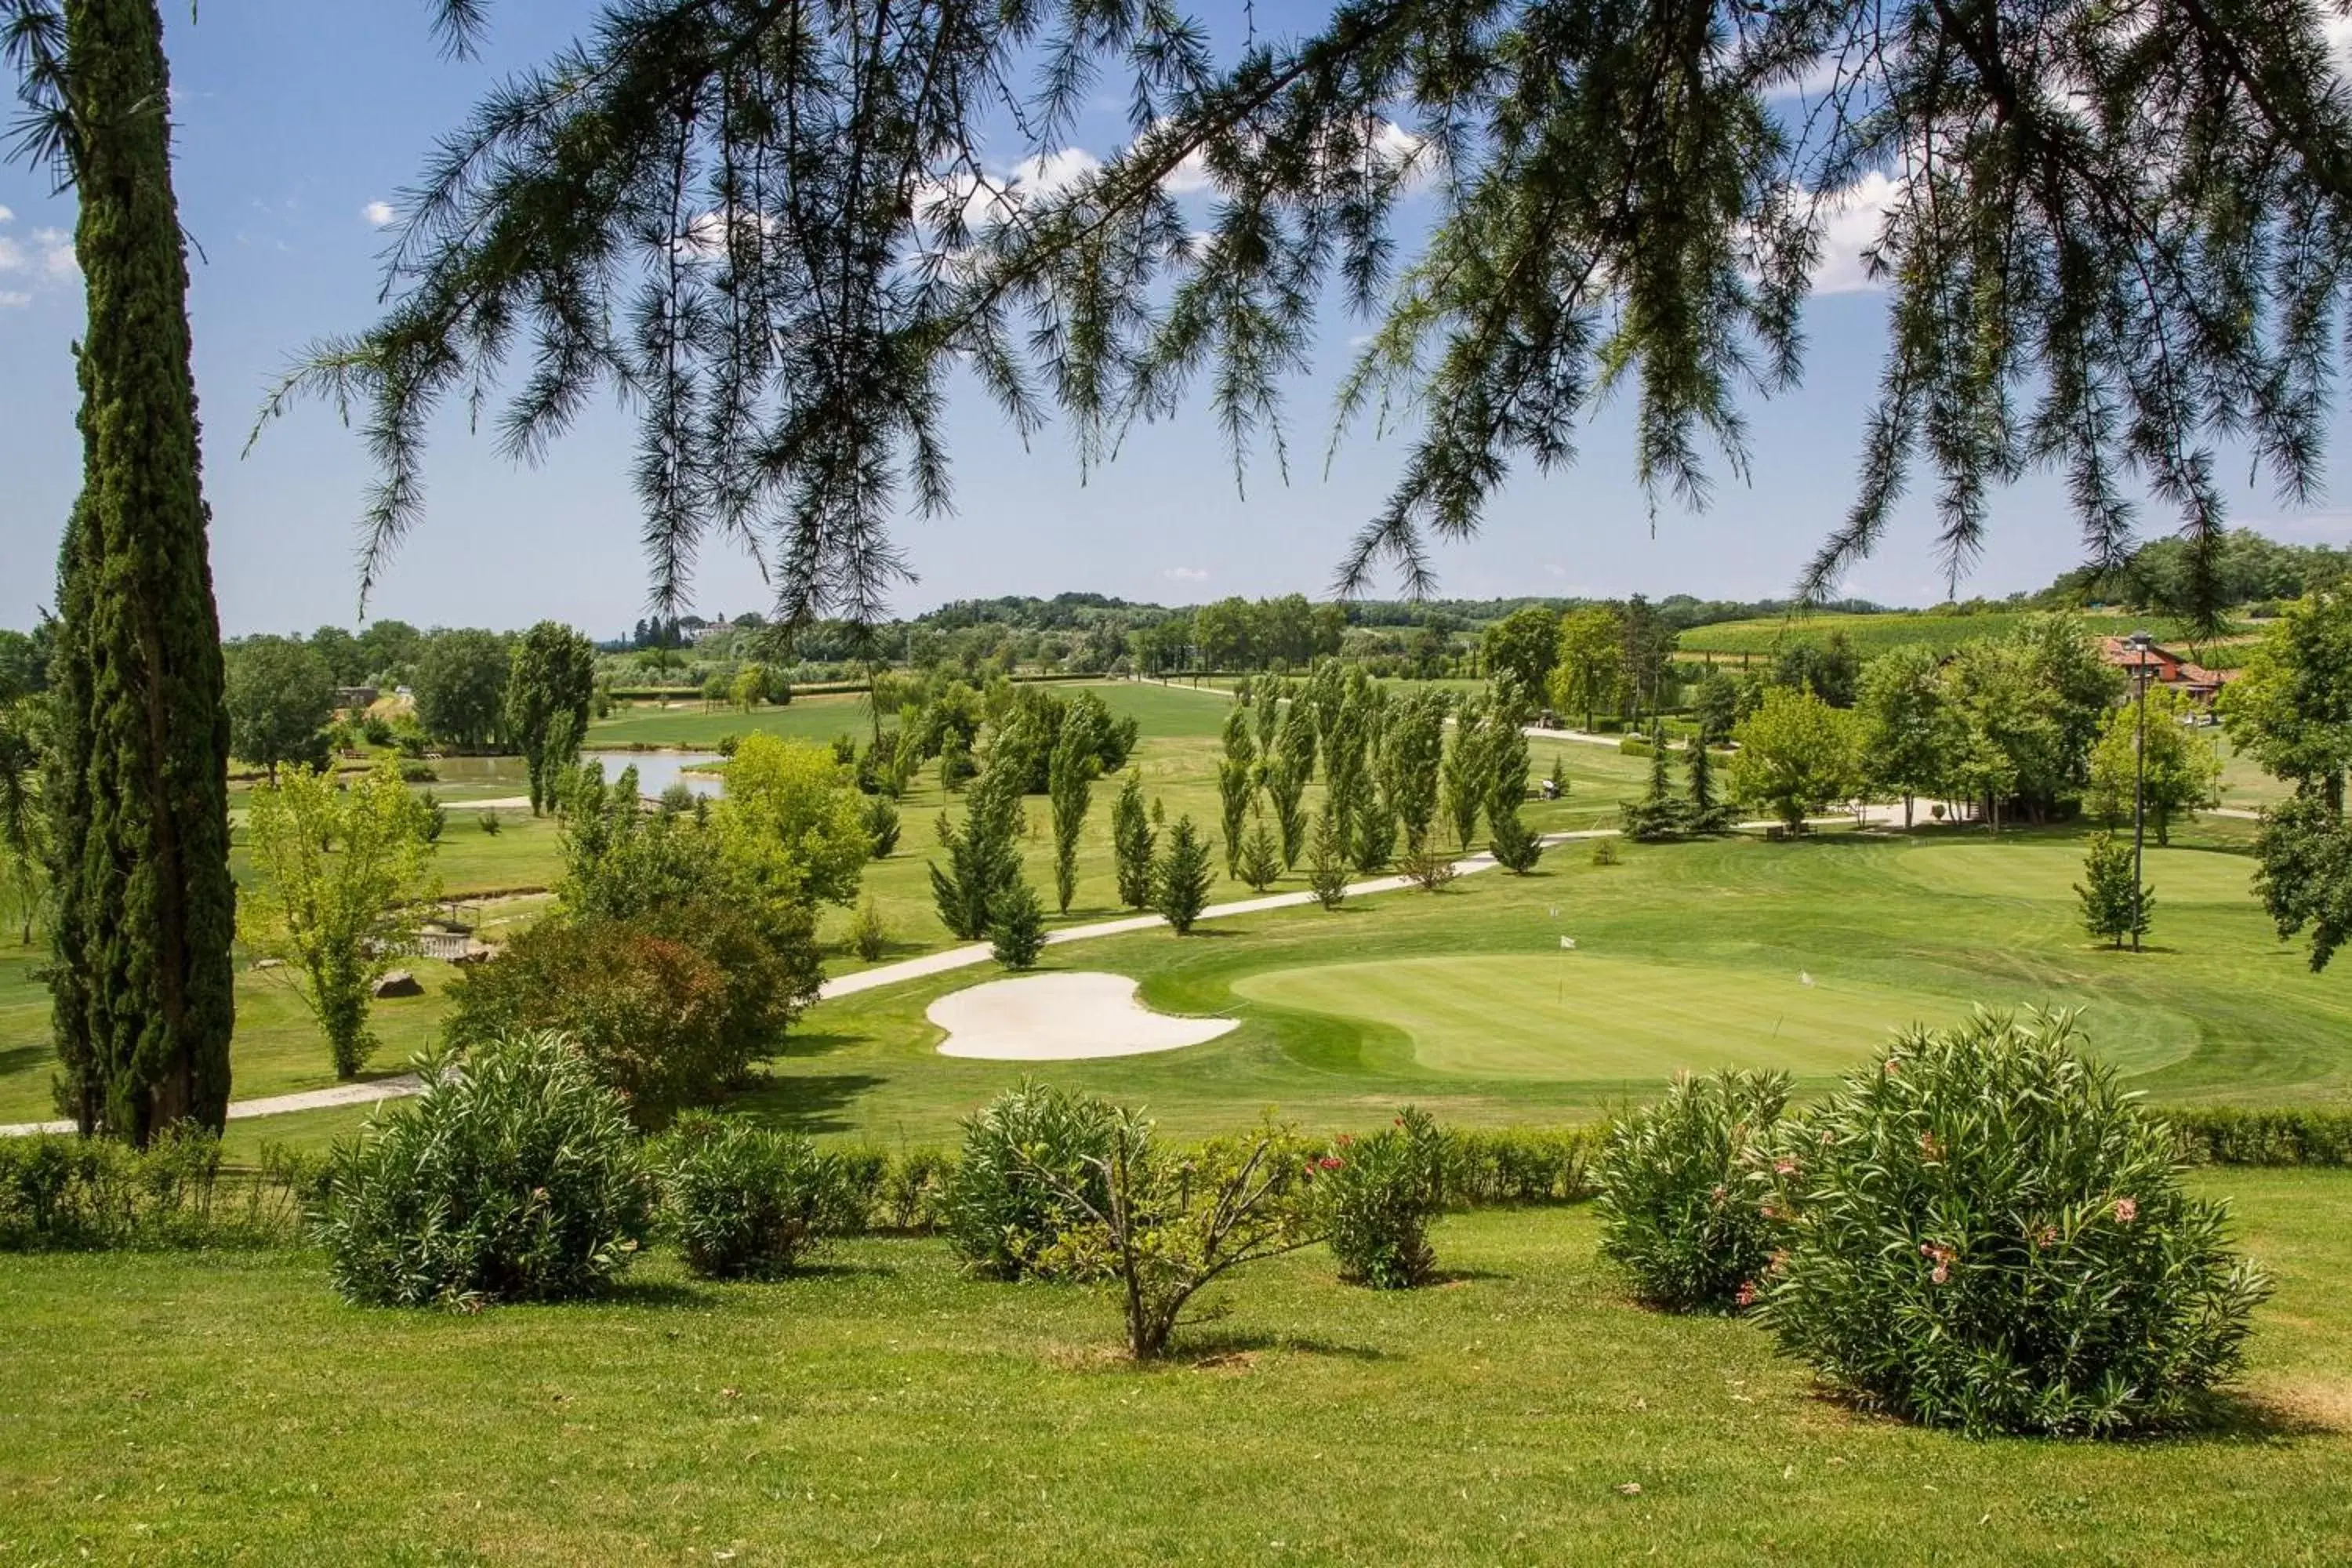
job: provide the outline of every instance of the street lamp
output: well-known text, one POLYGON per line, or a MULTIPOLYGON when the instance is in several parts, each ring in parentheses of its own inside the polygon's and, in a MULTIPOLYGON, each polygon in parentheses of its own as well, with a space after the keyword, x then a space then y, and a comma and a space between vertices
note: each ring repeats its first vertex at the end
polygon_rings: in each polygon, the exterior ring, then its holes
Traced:
POLYGON ((2144 853, 2146 707, 2149 654, 2154 643, 2150 633, 2137 629, 2126 639, 2135 655, 2136 706, 2134 841, 2134 887, 2132 905, 2132 951, 2140 952, 2140 934, 2143 924, 2144 884, 2143 868, 2144 853))

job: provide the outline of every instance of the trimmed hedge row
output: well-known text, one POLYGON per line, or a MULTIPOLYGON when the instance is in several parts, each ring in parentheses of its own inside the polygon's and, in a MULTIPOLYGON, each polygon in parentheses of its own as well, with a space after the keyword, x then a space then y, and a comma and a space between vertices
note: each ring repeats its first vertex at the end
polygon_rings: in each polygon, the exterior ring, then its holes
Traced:
POLYGON ((2217 1107, 2164 1110, 2158 1112, 2173 1125, 2184 1158, 2191 1163, 2221 1165, 2342 1167, 2352 1164, 2352 1109, 2317 1108, 2259 1110, 2217 1107))
POLYGON ((280 1246, 299 1240, 306 1213, 324 1195, 324 1162, 267 1147, 259 1172, 224 1172, 218 1142, 208 1134, 185 1133, 159 1139, 144 1152, 113 1141, 50 1134, 0 1138, 0 1251, 280 1246))

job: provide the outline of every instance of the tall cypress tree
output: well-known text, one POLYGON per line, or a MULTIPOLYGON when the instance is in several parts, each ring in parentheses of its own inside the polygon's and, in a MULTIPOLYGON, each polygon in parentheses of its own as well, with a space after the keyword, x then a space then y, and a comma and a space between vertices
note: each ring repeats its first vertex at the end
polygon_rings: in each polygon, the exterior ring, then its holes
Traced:
POLYGON ((209 571, 185 296, 188 279, 170 166, 167 68, 156 0, 69 0, 64 8, 65 167, 79 195, 76 251, 86 281, 88 319, 79 364, 86 476, 60 558, 57 744, 50 786, 58 909, 52 1020, 61 1065, 60 1108, 83 1128, 142 1142, 183 1120, 220 1130, 229 1097, 234 894, 227 866, 226 768, 229 748, 218 626, 209 571))

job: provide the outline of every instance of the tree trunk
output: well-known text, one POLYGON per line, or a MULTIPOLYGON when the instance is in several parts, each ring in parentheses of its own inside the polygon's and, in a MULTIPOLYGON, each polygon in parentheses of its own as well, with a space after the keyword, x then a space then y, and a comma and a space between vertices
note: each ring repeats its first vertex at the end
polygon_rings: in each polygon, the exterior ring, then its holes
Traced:
POLYGON ((88 320, 79 365, 86 475, 59 565, 59 744, 54 795, 58 910, 52 1017, 65 1079, 59 1098, 82 1128, 145 1142, 182 1120, 219 1131, 228 1100, 233 889, 228 872, 226 787, 228 732, 217 622, 208 567, 182 237, 170 174, 167 69, 156 0, 68 0, 65 10, 75 138, 72 174, 80 206, 75 245, 86 282, 88 320))

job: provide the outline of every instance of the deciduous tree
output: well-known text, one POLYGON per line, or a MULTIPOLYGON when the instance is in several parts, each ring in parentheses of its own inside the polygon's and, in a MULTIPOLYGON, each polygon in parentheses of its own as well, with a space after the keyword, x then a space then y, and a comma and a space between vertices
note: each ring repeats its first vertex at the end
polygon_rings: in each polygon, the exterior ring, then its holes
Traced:
POLYGON ((297 638, 257 637, 243 640, 226 654, 226 701, 229 715, 232 753, 239 759, 265 768, 274 783, 280 764, 294 763, 318 768, 326 764, 328 748, 324 730, 333 716, 335 687, 332 672, 322 657, 297 638))
POLYGON ((1802 830, 1806 816, 1847 795, 1856 770, 1846 717, 1811 693, 1775 687, 1766 692, 1760 710, 1739 726, 1735 735, 1739 748, 1733 765, 1733 786, 1740 798, 1771 810, 1792 833, 1802 830))
POLYGON ((509 675, 504 701, 505 734, 525 757, 533 815, 555 807, 561 775, 576 763, 595 689, 595 648, 584 636, 560 623, 541 620, 519 639, 509 675))

